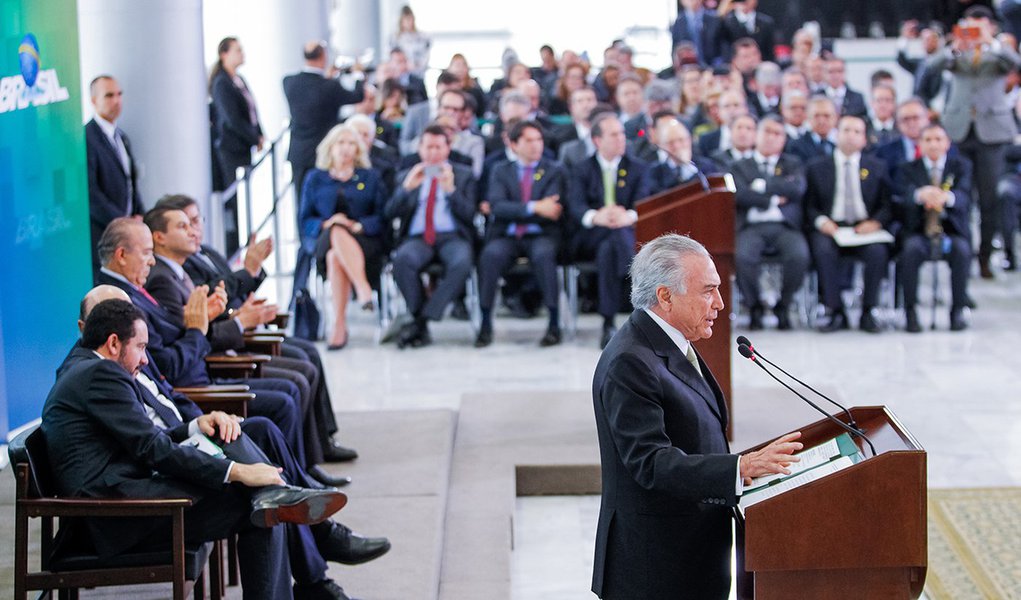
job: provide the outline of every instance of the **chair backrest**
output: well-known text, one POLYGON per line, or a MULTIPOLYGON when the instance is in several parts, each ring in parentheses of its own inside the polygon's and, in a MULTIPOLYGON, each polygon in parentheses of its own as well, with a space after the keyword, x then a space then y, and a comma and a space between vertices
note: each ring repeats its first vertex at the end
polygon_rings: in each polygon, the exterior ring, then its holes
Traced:
POLYGON ((52 473, 44 432, 37 425, 27 430, 22 432, 11 441, 8 448, 9 457, 12 465, 24 464, 28 466, 29 479, 28 492, 31 497, 51 497, 55 495, 52 473))

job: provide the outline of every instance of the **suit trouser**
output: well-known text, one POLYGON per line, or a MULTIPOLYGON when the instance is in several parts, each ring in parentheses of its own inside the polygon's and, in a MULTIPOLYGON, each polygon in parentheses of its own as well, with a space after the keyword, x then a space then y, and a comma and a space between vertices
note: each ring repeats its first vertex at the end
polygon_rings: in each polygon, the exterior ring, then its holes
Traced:
POLYGON ((298 389, 294 384, 286 380, 259 378, 244 380, 230 380, 225 383, 242 383, 249 386, 256 398, 248 402, 249 413, 253 416, 263 416, 274 422, 283 434, 292 452, 301 465, 307 465, 304 447, 304 441, 298 389))
POLYGON ((1001 233, 1006 252, 1013 253, 1016 233, 1019 223, 1019 206, 1021 206, 1021 174, 1011 173, 1001 177, 997 187, 1001 209, 1001 233))
POLYGON ((808 243, 801 232, 782 223, 759 223, 747 225, 738 232, 736 238, 735 264, 737 284, 746 305, 750 307, 760 304, 759 270, 765 253, 775 254, 782 267, 783 277, 779 306, 788 306, 802 284, 810 262, 808 243))
POLYGON ((291 337, 284 340, 281 349, 281 354, 288 357, 301 359, 309 362, 315 367, 315 379, 311 383, 313 391, 313 409, 316 415, 316 422, 319 429, 319 439, 324 445, 328 444, 331 437, 339 430, 334 413, 328 389, 328 384, 320 354, 314 343, 304 339, 291 337))
POLYGON ((472 268, 472 248, 470 243, 455 233, 439 233, 435 245, 430 246, 419 236, 408 237, 398 248, 393 259, 395 280, 405 299, 409 312, 416 317, 421 317, 435 321, 440 320, 447 305, 460 294, 472 268), (445 272, 427 300, 420 273, 437 257, 444 266, 445 272))
POLYGON ((841 297, 842 279, 841 258, 848 257, 863 262, 864 272, 863 309, 869 309, 877 306, 880 284, 885 274, 889 258, 889 249, 887 244, 871 244, 848 248, 840 248, 832 238, 818 231, 812 231, 810 235, 811 249, 819 279, 820 291, 824 306, 831 311, 843 311, 843 305, 841 297))
POLYGON ((517 258, 524 255, 528 257, 542 293, 544 306, 551 310, 556 310, 559 305, 559 295, 556 272, 557 242, 549 236, 539 234, 526 236, 519 239, 512 237, 497 237, 486 242, 481 254, 478 265, 480 296, 480 305, 483 310, 491 310, 494 304, 500 278, 517 258))
MULTIPOLYGON (((273 464, 283 469, 282 478, 290 484, 308 488, 322 488, 323 486, 309 477, 295 460, 278 428, 270 420, 260 417, 253 417, 244 421, 241 426, 244 434, 232 443, 223 445, 224 454, 230 459, 249 464, 260 462, 273 464)), ((306 525, 286 524, 288 552, 292 571, 295 581, 300 584, 310 584, 326 580, 327 565, 318 549, 310 526, 306 525)))
POLYGON ((975 133, 974 126, 969 129, 967 137, 958 146, 960 152, 970 160, 974 166, 974 187, 977 192, 980 221, 980 240, 978 252, 980 257, 988 258, 992 251, 993 240, 1000 229, 1000 207, 997 192, 997 183, 1004 170, 1004 166, 1006 145, 1001 143, 989 144, 981 142, 975 133))
MULTIPOLYGON (((919 272, 922 264, 932 257, 931 241, 923 235, 917 234, 907 237, 904 241, 898 263, 899 278, 902 286, 905 309, 913 309, 917 303, 919 272)), ((952 310, 962 310, 967 303, 967 284, 972 253, 969 242, 961 236, 951 235, 946 237, 950 240, 949 251, 944 253, 942 248, 939 249, 939 258, 946 258, 950 266, 951 276, 952 310)))
POLYGON ((283 356, 274 356, 263 368, 263 375, 267 377, 285 379, 295 384, 299 391, 300 406, 302 419, 302 426, 307 464, 311 465, 323 462, 323 447, 320 440, 311 381, 316 378, 315 369, 310 362, 283 356))
POLYGON ((578 232, 577 255, 581 257, 594 257, 597 269, 598 295, 598 313, 605 318, 611 319, 621 310, 623 297, 627 284, 628 269, 635 254, 635 234, 633 226, 611 229, 598 226, 578 232))
MULTIPOLYGON (((292 290, 296 291, 307 289, 308 279, 311 272, 312 263, 314 258, 312 255, 302 250, 301 245, 299 244, 296 261, 292 290)), ((300 214, 301 198, 301 193, 305 176, 312 167, 312 165, 299 164, 291 161, 295 199, 295 205, 300 208, 296 213, 296 217, 300 214)), ((302 231, 300 220, 297 224, 297 231, 302 231)))

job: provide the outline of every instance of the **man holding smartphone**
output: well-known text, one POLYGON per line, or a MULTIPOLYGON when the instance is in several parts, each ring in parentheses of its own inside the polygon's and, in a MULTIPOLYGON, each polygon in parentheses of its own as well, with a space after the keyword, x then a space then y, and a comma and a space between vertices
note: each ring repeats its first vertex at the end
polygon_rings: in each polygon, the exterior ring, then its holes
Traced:
POLYGON ((1017 129, 1007 96, 1003 93, 1006 75, 1021 63, 1017 53, 994 37, 993 12, 985 6, 971 6, 954 29, 953 42, 941 53, 937 53, 927 65, 927 69, 947 70, 954 76, 942 121, 946 130, 963 155, 975 165, 974 184, 977 190, 980 216, 980 242, 978 252, 980 275, 986 279, 993 279, 990 263, 994 237, 999 229, 999 203, 996 191, 998 177, 1004 170, 1004 156, 1006 145, 1012 141, 1017 129))
POLYGON ((447 131, 441 125, 433 124, 425 129, 419 139, 419 155, 423 161, 398 175, 399 186, 386 206, 385 215, 388 220, 400 219, 400 226, 395 239, 396 250, 393 256, 395 280, 405 300, 413 321, 401 330, 398 340, 399 347, 419 347, 432 343, 426 322, 440 320, 447 305, 459 295, 473 267, 472 240, 474 235, 472 221, 475 211, 475 183, 470 167, 449 163, 451 147, 447 131), (437 260, 444 266, 443 275, 428 297, 419 274, 437 260))

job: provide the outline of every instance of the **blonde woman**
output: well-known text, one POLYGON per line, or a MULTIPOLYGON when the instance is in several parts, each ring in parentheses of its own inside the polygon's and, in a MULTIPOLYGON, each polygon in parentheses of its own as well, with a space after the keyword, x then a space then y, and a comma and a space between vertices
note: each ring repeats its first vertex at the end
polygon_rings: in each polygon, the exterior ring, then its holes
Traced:
POLYGON ((315 254, 320 275, 325 273, 331 287, 334 312, 336 316, 333 330, 328 339, 328 350, 338 350, 347 345, 346 308, 353 291, 357 301, 366 311, 372 309, 372 289, 367 274, 366 263, 378 263, 383 251, 384 222, 382 215, 385 198, 385 189, 377 173, 371 169, 367 151, 357 130, 349 124, 334 126, 318 146, 315 168, 309 172, 304 181, 299 215, 303 250, 315 254))

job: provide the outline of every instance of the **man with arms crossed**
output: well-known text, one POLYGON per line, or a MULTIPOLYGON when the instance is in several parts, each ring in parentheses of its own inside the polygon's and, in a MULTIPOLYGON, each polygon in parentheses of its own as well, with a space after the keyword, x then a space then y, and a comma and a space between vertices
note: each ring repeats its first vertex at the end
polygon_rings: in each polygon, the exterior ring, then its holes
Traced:
POLYGON ((726 598, 730 589, 731 519, 745 481, 769 473, 788 473, 787 465, 799 459, 790 455, 802 448, 799 431, 782 437, 760 450, 742 455, 731 455, 725 433, 728 416, 723 395, 711 372, 690 343, 711 337, 715 319, 726 316, 720 290, 720 277, 705 247, 689 238, 669 233, 644 245, 631 265, 633 314, 605 348, 594 374, 593 395, 602 466, 602 498, 597 532, 592 591, 604 599, 726 598))

